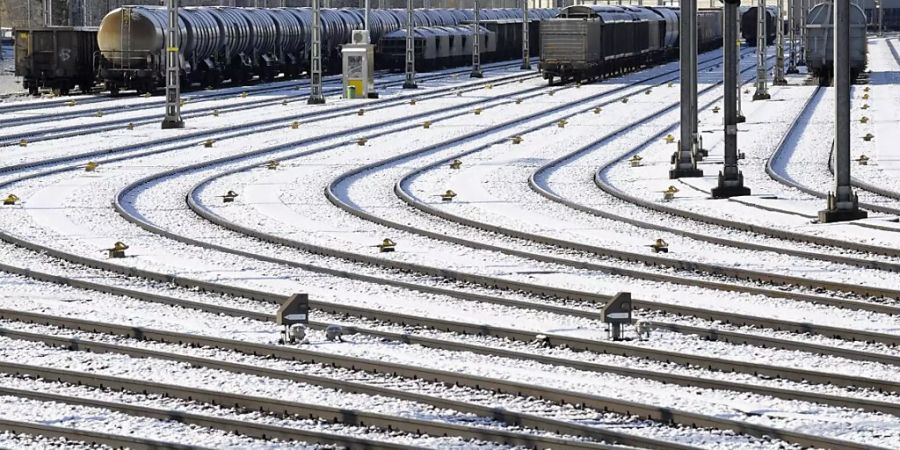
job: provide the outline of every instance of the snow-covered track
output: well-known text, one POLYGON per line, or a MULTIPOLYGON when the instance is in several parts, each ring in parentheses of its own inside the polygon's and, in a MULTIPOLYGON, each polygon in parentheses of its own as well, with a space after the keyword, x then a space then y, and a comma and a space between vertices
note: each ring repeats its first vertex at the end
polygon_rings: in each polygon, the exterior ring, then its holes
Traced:
MULTIPOLYGON (((377 338, 440 349, 488 354, 600 372, 609 372, 689 386, 719 388, 821 402, 835 406, 900 413, 900 405, 892 406, 885 403, 849 400, 843 397, 829 398, 820 394, 786 393, 782 390, 689 377, 582 362, 567 359, 536 355, 405 334, 400 334, 358 327, 349 327, 346 332, 366 334, 377 338)), ((896 391, 900 385, 879 383, 862 378, 834 376, 824 373, 789 369, 761 364, 735 362, 722 358, 685 355, 614 342, 574 338, 567 336, 541 333, 541 340, 548 345, 601 354, 613 354, 706 368, 713 370, 769 376, 803 382, 870 388, 886 391, 896 391)), ((358 317, 379 322, 459 333, 466 335, 480 335, 531 343, 539 339, 538 333, 506 328, 436 319, 338 304, 310 299, 310 306, 315 310, 338 315, 358 317)), ((862 361, 875 361, 886 364, 900 365, 898 358, 887 355, 810 344, 718 330, 653 323, 657 327, 698 335, 708 339, 817 353, 862 361)), ((30 275, 35 279, 134 298, 147 302, 179 306, 211 313, 262 321, 274 322, 275 315, 184 300, 30 271, 0 267, 1 270, 30 275)), ((277 306, 283 299, 281 295, 206 283, 188 287, 245 298, 251 298, 277 306)), ((1 318, 49 324, 70 328, 83 329, 81 322, 60 321, 53 317, 0 309, 1 318)), ((312 322, 311 327, 322 330, 329 324, 312 322)), ((585 313, 592 318, 600 319, 597 313, 585 313)))
MULTIPOLYGON (((819 87, 804 106, 800 114, 792 121, 789 131, 780 142, 775 151, 766 163, 766 171, 769 176, 783 185, 791 187, 811 196, 824 199, 828 193, 819 191, 803 184, 780 172, 775 168, 774 161, 778 160, 787 149, 787 144, 792 140, 792 136, 799 131, 799 125, 804 119, 813 113, 814 107, 825 93, 825 88, 819 87)), ((877 204, 868 203, 860 201, 859 205, 862 209, 893 215, 900 215, 900 209, 877 204)), ((848 249, 864 251, 865 245, 851 242, 843 242, 841 246, 848 249)), ((898 249, 883 249, 882 253, 889 251, 897 253, 898 249)), ((862 223, 856 224, 864 227, 869 225, 862 223)), ((830 169, 830 155, 827 163, 830 169)))
MULTIPOLYGON (((175 343, 200 347, 225 348, 247 354, 291 360, 298 360, 378 373, 389 373, 415 379, 419 378, 454 385, 468 386, 491 391, 538 398, 549 401, 643 417, 653 420, 690 426, 729 430, 759 437, 766 436, 773 437, 798 445, 821 448, 835 448, 860 449, 873 447, 843 440, 818 436, 735 420, 660 407, 614 398, 541 387, 529 384, 385 362, 328 354, 306 349, 236 341, 226 339, 152 329, 20 312, 0 312, 0 318, 6 318, 5 313, 22 317, 31 315, 34 322, 161 342, 175 343)), ((217 391, 204 391, 172 386, 169 394, 176 397, 235 405, 277 413, 285 412, 304 415, 292 402, 286 402, 227 394, 225 401, 217 391)), ((47 369, 47 374, 37 373, 45 378, 96 386, 100 385, 139 392, 147 391, 161 393, 155 384, 98 375, 54 369, 47 369)), ((654 448, 683 448, 676 444, 662 443, 644 438, 626 435, 616 438, 616 433, 589 428, 578 435, 609 440, 626 445, 647 446, 654 448)), ((0 362, 0 372, 15 373, 28 373, 28 366, 0 362)), ((567 430, 573 430, 578 425, 572 425, 567 430)), ((484 435, 472 437, 485 439, 484 435)))
MULTIPOLYGON (((252 438, 289 440, 328 445, 336 445, 349 449, 411 450, 418 447, 320 432, 256 423, 206 415, 200 415, 179 411, 169 410, 81 397, 0 387, 0 395, 9 396, 76 406, 87 406, 122 413, 130 416, 166 420, 176 420, 181 423, 207 428, 211 428, 252 438)), ((115 383, 109 384, 108 378, 96 378, 89 380, 70 371, 63 371, 33 366, 0 363, 0 372, 17 375, 38 376, 59 381, 75 379, 84 386, 102 386, 108 389, 121 389, 136 390, 132 387, 115 383)), ((143 447, 124 444, 115 445, 111 442, 93 441, 118 447, 155 449, 160 448, 197 448, 195 447, 164 443, 159 446, 153 440, 149 446, 143 447)), ((172 395, 172 391, 161 392, 160 386, 148 384, 147 394, 156 392, 172 395)), ((0 420, 0 430, 4 426, 0 420)), ((367 419, 356 417, 359 421, 367 419)), ((349 415, 353 411, 344 411, 349 415)))
POLYGON ((16 433, 62 438, 74 441, 108 446, 112 448, 123 448, 139 450, 157 450, 161 449, 182 450, 203 450, 203 447, 173 443, 128 436, 49 425, 4 419, 0 419, 0 430, 16 433))
MULTIPOLYGON (((152 113, 141 117, 130 117, 122 119, 108 119, 94 125, 81 124, 58 126, 39 131, 30 131, 0 136, 0 147, 9 146, 18 146, 23 139, 30 143, 54 140, 113 130, 123 129, 127 125, 140 126, 160 122, 159 114, 152 113)), ((192 108, 182 114, 186 118, 206 116, 216 113, 226 113, 251 110, 262 107, 301 101, 306 98, 296 94, 291 94, 287 96, 269 97, 257 100, 244 101, 233 105, 192 108)), ((383 105, 391 105, 409 98, 429 98, 436 94, 459 90, 466 92, 468 86, 431 89, 422 95, 414 93, 405 93, 399 96, 369 102, 364 106, 371 110, 383 105)), ((263 126, 268 124, 312 117, 319 114, 358 109, 360 105, 349 105, 344 107, 332 108, 323 112, 306 113, 295 117, 258 121, 245 125, 263 126)), ((496 78, 473 85, 493 84, 497 85, 537 77, 537 75, 528 73, 517 73, 496 78)), ((402 85, 402 80, 376 83, 382 88, 402 85)), ((212 131, 206 131, 201 133, 193 133, 181 137, 204 137, 212 131)), ((39 124, 47 119, 22 119, 26 125, 31 121, 39 124)), ((341 92, 339 88, 326 88, 324 92, 332 94, 341 92)), ((145 108, 131 107, 122 107, 121 111, 132 111, 145 108)), ((100 112, 106 114, 114 111, 98 109, 88 116, 100 112)), ((446 78, 446 75, 431 75, 432 79, 446 78)), ((220 95, 220 98, 227 98, 234 95, 220 95)), ((498 68, 486 68, 485 73, 498 68)), ((51 121, 60 120, 56 116, 51 121)))

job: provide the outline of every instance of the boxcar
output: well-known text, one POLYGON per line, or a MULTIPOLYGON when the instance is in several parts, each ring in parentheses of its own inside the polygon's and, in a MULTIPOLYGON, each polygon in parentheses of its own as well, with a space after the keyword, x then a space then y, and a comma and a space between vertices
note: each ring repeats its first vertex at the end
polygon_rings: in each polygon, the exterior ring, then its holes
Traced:
POLYGON ((67 95, 77 86, 82 93, 90 92, 96 81, 95 59, 98 52, 97 41, 97 27, 46 27, 48 28, 20 29, 15 31, 15 74, 23 78, 23 86, 33 95, 38 95, 42 89, 49 89, 59 95, 67 95))

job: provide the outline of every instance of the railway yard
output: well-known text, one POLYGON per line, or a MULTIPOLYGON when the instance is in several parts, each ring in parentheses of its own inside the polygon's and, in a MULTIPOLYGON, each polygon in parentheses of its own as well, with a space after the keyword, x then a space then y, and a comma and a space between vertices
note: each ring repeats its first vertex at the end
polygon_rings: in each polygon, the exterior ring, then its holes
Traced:
MULTIPOLYGON (((675 177, 681 143, 683 80, 676 51, 659 46, 657 58, 604 67, 598 80, 562 71, 548 84, 545 46, 535 50, 526 71, 521 60, 486 60, 479 79, 468 64, 415 74, 417 89, 404 89, 410 75, 378 68, 373 78, 378 98, 350 98, 340 73, 322 76, 323 104, 308 104, 316 89, 305 75, 180 92, 183 128, 161 129, 167 97, 118 91, 69 96, 5 93, 0 102, 0 405, 0 448, 276 449, 289 448, 783 449, 787 448, 900 449, 900 32, 865 33, 866 68, 850 88, 851 183, 864 219, 820 221, 843 163, 832 154, 838 89, 816 80, 804 65, 768 88, 769 99, 753 100, 760 64, 770 78, 782 60, 772 45, 760 54, 747 42, 727 52, 737 54, 737 91, 745 121, 736 125, 741 182, 753 193, 715 199, 726 152, 725 50, 716 48, 696 54, 696 117, 706 155, 693 161, 704 176, 675 177), (297 299, 304 302, 302 325, 287 326, 285 308, 297 299), (626 320, 604 310, 625 300, 626 320)), ((143 80, 136 91, 153 91, 143 80)))

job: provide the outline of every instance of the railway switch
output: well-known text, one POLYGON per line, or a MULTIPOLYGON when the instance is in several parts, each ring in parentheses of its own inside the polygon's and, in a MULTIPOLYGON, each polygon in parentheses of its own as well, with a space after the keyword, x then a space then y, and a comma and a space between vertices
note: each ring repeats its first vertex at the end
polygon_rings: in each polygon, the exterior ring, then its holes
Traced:
POLYGON ((516 104, 521 104, 523 100, 524 99, 518 98, 515 101, 516 104))
POLYGON ((555 92, 554 90, 550 90, 548 93, 549 96, 554 96, 555 92))
POLYGON ((247 98, 249 95, 249 93, 245 91, 240 94, 240 98, 247 98))
POLYGON ((870 158, 863 154, 858 158, 855 160, 857 161, 859 165, 868 165, 870 158))
POLYGON ((626 97, 624 98, 620 101, 624 104, 628 103, 629 100, 628 97, 626 97))
POLYGON ((108 253, 108 258, 125 258, 125 251, 130 247, 121 241, 117 241, 112 248, 106 249, 108 253))
POLYGON ((429 129, 432 124, 432 122, 430 121, 427 121, 423 122, 423 128, 428 129, 429 129))
POLYGON ((98 168, 99 164, 93 161, 91 161, 86 164, 85 169, 86 172, 93 172, 98 168))
POLYGON ((514 144, 520 144, 523 142, 523 138, 521 136, 517 135, 516 135, 511 138, 511 142, 514 144))
POLYGON ((642 157, 638 155, 634 155, 629 161, 631 167, 640 167, 642 164, 642 157))
POLYGON ((489 90, 492 89, 493 85, 489 83, 485 87, 485 89, 489 90))
POLYGON ((338 325, 328 325, 325 330, 326 338, 327 341, 338 342, 344 342, 342 337, 343 335, 343 328, 338 325))
POLYGON ((440 195, 442 201, 445 202, 449 202, 453 200, 457 195, 454 191, 448 189, 446 192, 440 195))
POLYGON ((867 116, 862 116, 860 119, 860 123, 864 123, 862 124, 868 123, 869 119, 867 116))
POLYGON ((395 252, 396 243, 389 238, 385 238, 381 243, 374 247, 378 247, 380 252, 395 252))
POLYGON ((670 144, 675 142, 675 139, 673 135, 669 134, 664 138, 664 139, 667 144, 670 144))
POLYGON ((281 102, 282 107, 283 106, 288 106, 288 104, 289 104, 287 99, 286 99, 281 102))
POLYGON ((300 125, 300 122, 298 121, 293 121, 291 124, 291 129, 299 129, 300 125))
POLYGON ((229 190, 225 195, 219 196, 223 199, 223 203, 233 203, 234 201, 239 195, 232 190, 229 190))
POLYGON ((622 325, 631 323, 632 317, 632 301, 630 292, 619 292, 603 307, 602 312, 603 322, 609 325, 608 331, 612 340, 617 341, 622 340, 622 325))
POLYGON ((673 82, 669 82, 667 86, 668 87, 670 88, 674 86, 674 83, 673 82))
POLYGON ((863 140, 867 142, 871 141, 874 139, 874 135, 871 133, 867 133, 864 137, 863 135, 863 140))
POLYGON ((212 115, 215 117, 219 117, 219 113, 220 114, 218 109, 214 109, 212 115))
POLYGON ((644 92, 645 94, 646 95, 650 95, 652 91, 652 89, 648 89, 644 92))
POLYGON ((868 92, 870 91, 870 87, 869 86, 865 86, 863 90, 863 91, 867 93, 868 92))
POLYGON ((17 196, 13 194, 9 194, 3 201, 3 205, 14 205, 20 200, 17 196))
POLYGON ((457 159, 456 159, 451 162, 450 167, 452 169, 457 170, 461 168, 462 164, 461 160, 457 159))
POLYGON ((670 201, 674 199, 674 195, 680 191, 675 187, 676 186, 670 185, 666 190, 662 191, 663 193, 663 197, 665 201, 670 201))
POLYGON ((306 335, 306 329, 309 323, 309 301, 308 294, 294 294, 284 301, 280 306, 276 313, 276 323, 282 327, 281 334, 281 343, 290 342, 288 343, 304 342, 306 335))
POLYGON ((653 244, 647 246, 655 253, 668 253, 668 244, 661 238, 656 240, 653 244))
POLYGON ((417 101, 414 98, 409 101, 409 105, 413 105, 412 106, 416 105, 417 101))
POLYGON ((268 170, 275 170, 279 168, 280 162, 277 160, 272 160, 268 162, 267 161, 266 166, 268 170))

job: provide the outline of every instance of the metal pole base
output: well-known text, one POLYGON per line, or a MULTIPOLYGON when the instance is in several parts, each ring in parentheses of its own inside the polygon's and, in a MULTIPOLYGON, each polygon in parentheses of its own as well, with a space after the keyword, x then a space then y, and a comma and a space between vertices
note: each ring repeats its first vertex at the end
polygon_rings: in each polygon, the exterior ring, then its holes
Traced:
POLYGON ((473 70, 470 75, 471 78, 483 78, 483 74, 481 70, 479 69, 477 70, 473 70))
POLYGON ((827 200, 827 209, 819 211, 818 216, 820 223, 829 223, 854 220, 863 219, 867 217, 867 212, 859 209, 858 204, 858 200, 855 194, 848 194, 846 202, 838 202, 833 192, 829 192, 827 200))
POLYGON ((694 167, 685 167, 683 168, 676 168, 670 169, 669 174, 670 179, 686 178, 699 177, 703 177, 704 175, 701 169, 694 167))
POLYGON ((773 81, 773 85, 780 86, 785 86, 788 84, 786 79, 776 79, 773 81))
POLYGON ((712 197, 715 199, 729 198, 737 196, 745 196, 751 194, 751 190, 743 185, 743 175, 739 171, 736 177, 732 176, 727 178, 721 171, 718 176, 718 186, 711 190, 712 197))
POLYGON ((403 89, 416 89, 418 88, 417 84, 413 81, 406 80, 402 86, 403 89))
POLYGON ((845 210, 826 210, 828 209, 819 211, 818 218, 820 223, 829 223, 847 221, 862 219, 867 218, 867 212, 859 209, 845 210))
POLYGON ((324 97, 319 96, 315 97, 312 96, 308 98, 307 104, 310 105, 318 105, 325 104, 325 100, 324 97))
POLYGON ((752 98, 753 101, 764 100, 769 100, 771 97, 769 93, 765 92, 758 91, 756 92, 755 92, 752 98))
POLYGON ((180 120, 164 120, 161 125, 161 129, 181 129, 185 127, 184 121, 180 120))

